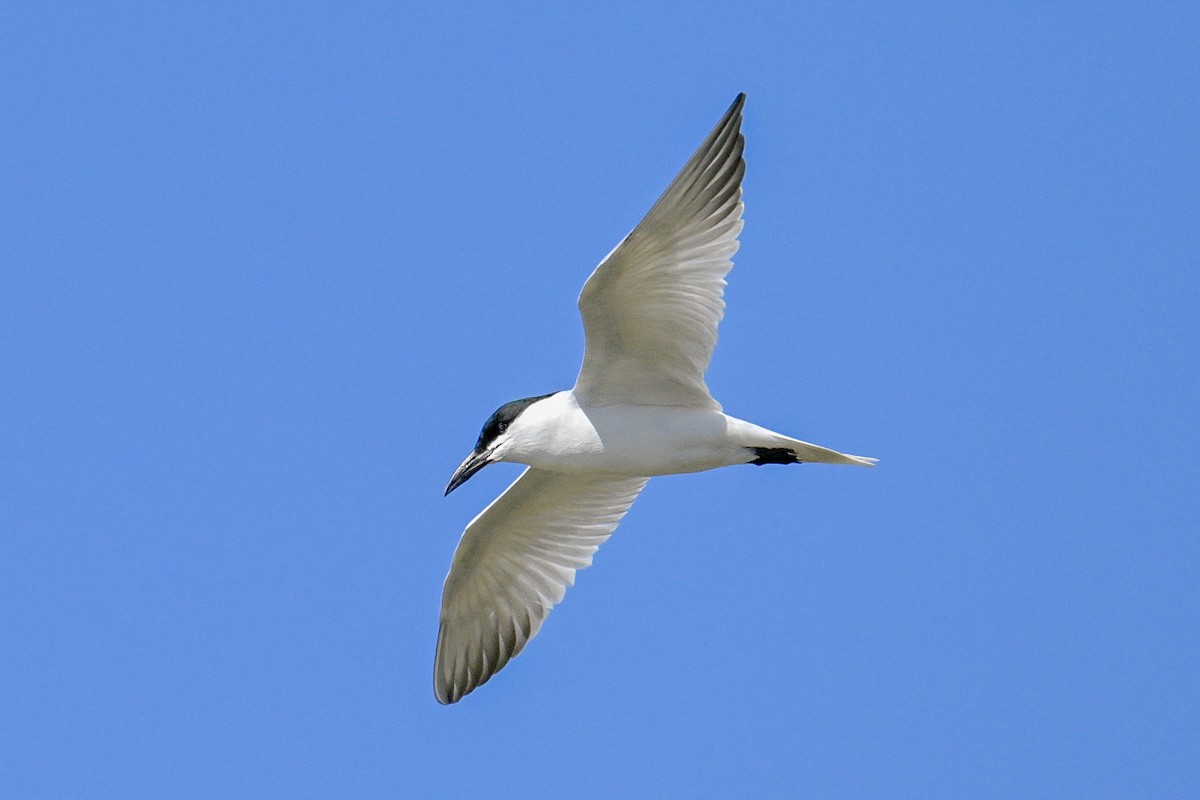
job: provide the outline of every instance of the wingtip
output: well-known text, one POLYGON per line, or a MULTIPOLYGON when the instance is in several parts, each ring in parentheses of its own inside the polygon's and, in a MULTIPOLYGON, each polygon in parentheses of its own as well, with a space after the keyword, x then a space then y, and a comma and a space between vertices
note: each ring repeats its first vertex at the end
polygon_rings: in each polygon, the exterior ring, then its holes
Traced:
POLYGON ((453 697, 454 690, 452 681, 446 673, 443 662, 445 657, 444 648, 445 624, 444 619, 439 622, 438 636, 435 653, 433 677, 433 686, 435 698, 439 704, 449 705, 457 701, 459 697, 453 697))

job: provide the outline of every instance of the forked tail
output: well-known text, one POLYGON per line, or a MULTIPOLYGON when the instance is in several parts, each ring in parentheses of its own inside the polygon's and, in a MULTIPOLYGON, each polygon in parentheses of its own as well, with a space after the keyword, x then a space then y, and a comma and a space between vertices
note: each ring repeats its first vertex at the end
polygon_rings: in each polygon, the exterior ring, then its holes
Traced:
POLYGON ((845 454, 816 445, 780 436, 779 446, 767 447, 746 447, 754 457, 747 462, 757 465, 772 464, 815 463, 843 464, 873 467, 879 459, 845 454))

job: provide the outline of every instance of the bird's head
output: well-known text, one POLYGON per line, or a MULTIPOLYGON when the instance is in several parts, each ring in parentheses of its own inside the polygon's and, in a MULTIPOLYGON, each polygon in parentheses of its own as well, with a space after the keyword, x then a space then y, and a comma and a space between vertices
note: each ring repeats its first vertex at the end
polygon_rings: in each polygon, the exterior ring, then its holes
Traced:
POLYGON ((514 433, 514 424, 522 413, 531 405, 552 395, 549 394, 513 401, 502 406, 493 413, 484 424, 474 449, 454 472, 445 490, 446 495, 462 484, 488 464, 503 460, 506 452, 513 441, 514 433))

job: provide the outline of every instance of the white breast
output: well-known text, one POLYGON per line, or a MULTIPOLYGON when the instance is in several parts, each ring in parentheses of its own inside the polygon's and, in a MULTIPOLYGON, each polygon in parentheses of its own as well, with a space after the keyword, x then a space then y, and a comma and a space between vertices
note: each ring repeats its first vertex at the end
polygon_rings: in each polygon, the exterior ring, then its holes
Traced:
POLYGON ((581 407, 571 392, 561 392, 530 407, 515 422, 512 430, 514 441, 504 454, 503 459, 555 471, 603 472, 628 475, 649 476, 701 471, 745 461, 745 451, 729 439, 729 419, 719 411, 686 407, 609 405, 597 407, 581 407))

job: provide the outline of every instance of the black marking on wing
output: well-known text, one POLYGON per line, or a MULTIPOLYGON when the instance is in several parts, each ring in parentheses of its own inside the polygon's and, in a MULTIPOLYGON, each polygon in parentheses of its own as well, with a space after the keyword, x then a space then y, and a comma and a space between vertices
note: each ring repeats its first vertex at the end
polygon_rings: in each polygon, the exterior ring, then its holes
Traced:
POLYGON ((760 466, 768 464, 798 464, 804 462, 798 458, 795 452, 787 448, 749 447, 745 449, 752 451, 756 457, 748 463, 760 466))

